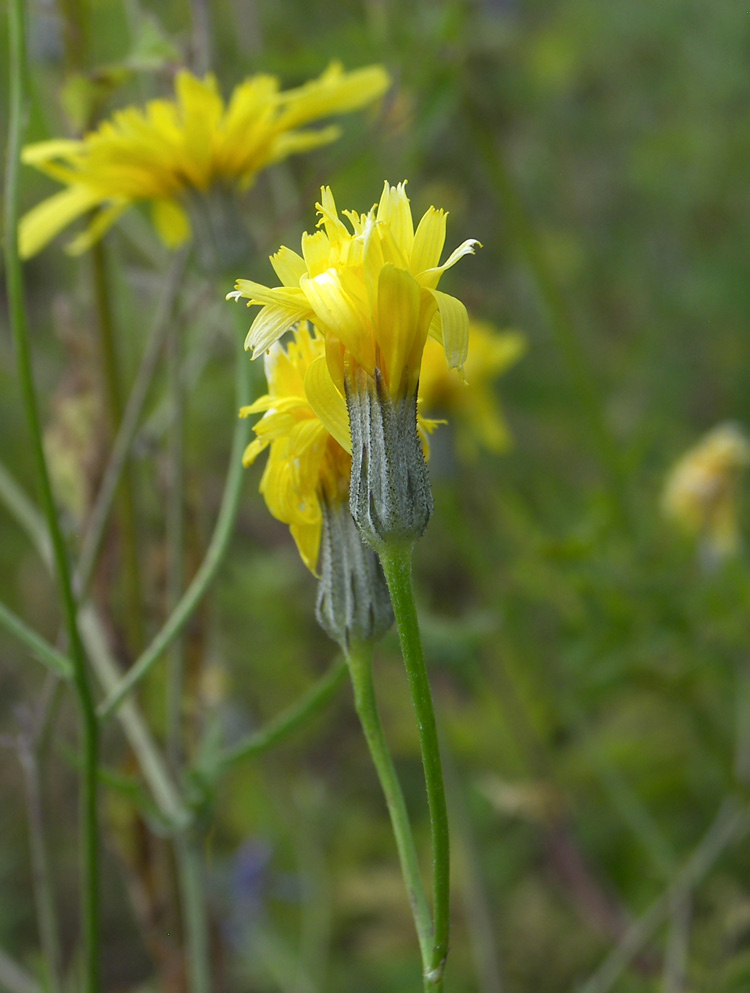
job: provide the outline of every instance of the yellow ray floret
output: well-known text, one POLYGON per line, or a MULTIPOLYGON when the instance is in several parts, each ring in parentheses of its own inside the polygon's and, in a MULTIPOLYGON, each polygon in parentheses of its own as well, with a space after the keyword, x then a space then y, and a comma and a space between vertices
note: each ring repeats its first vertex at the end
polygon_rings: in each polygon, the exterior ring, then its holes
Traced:
POLYGON ((106 230, 128 206, 137 201, 151 201, 156 228, 168 245, 176 246, 190 237, 190 224, 182 201, 185 191, 207 192, 215 183, 246 190, 260 170, 286 157, 332 142, 339 134, 338 128, 306 129, 308 123, 364 106, 383 94, 390 83, 383 67, 373 66, 347 73, 335 62, 318 79, 283 93, 276 78, 267 74, 250 77, 238 86, 225 103, 213 74, 201 79, 182 69, 175 78, 175 99, 150 101, 144 108, 127 107, 78 141, 57 139, 25 147, 22 160, 69 187, 30 211, 20 222, 19 243, 23 257, 34 255, 71 221, 95 207, 101 208, 90 237, 74 243, 74 250, 81 251, 106 230))
POLYGON ((372 376, 378 368, 394 398, 416 389, 422 355, 428 332, 441 344, 449 366, 461 368, 467 356, 469 333, 467 310, 459 300, 436 289, 443 273, 465 255, 474 252, 475 240, 467 240, 440 263, 446 235, 446 212, 430 207, 415 227, 404 183, 391 187, 386 181, 380 202, 365 215, 345 210, 340 217, 330 188, 322 189, 317 232, 302 235, 301 255, 283 246, 270 260, 282 285, 273 288, 239 278, 233 295, 261 307, 247 335, 246 346, 258 357, 290 326, 301 319, 311 320, 326 338, 326 359, 331 377, 343 394, 347 368, 354 362, 372 376))

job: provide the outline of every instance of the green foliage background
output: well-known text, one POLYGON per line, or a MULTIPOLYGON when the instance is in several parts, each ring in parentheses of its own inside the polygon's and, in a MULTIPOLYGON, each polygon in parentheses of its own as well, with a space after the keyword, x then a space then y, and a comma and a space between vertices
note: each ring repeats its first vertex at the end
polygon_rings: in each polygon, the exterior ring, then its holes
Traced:
MULTIPOLYGON (((728 798, 746 793, 736 767, 748 646, 749 584, 745 554, 710 572, 660 517, 659 497, 667 467, 703 432, 721 420, 750 421, 747 332, 750 129, 750 15, 741 4, 692 0, 429 2, 221 2, 208 7, 214 68, 226 92, 248 73, 269 70, 294 86, 339 58, 347 68, 383 61, 395 80, 382 115, 351 115, 339 143, 262 176, 246 205, 257 249, 236 275, 270 280, 267 255, 311 226, 319 183, 332 183, 339 205, 367 209, 387 180, 407 179, 416 216, 432 203, 450 209, 449 245, 476 236, 484 247, 445 278, 474 315, 527 334, 529 353, 499 384, 515 442, 512 453, 465 464, 454 455, 450 426, 434 438, 435 516, 416 554, 426 649, 446 751, 454 834, 454 933, 446 988, 452 991, 551 993, 579 989, 625 933, 674 880, 728 798)), ((280 749, 238 767, 214 787, 206 852, 219 989, 387 993, 417 988, 418 955, 381 795, 345 688, 325 714, 280 749)), ((271 719, 323 672, 334 652, 313 618, 315 588, 284 527, 271 520, 257 492, 258 468, 250 469, 232 550, 189 641, 195 680, 185 707, 198 733, 214 727, 229 740, 271 719)), ((73 133, 80 119, 165 91, 191 40, 187 4, 80 0, 84 74, 73 77, 64 58, 63 5, 31 8, 34 103, 29 139, 73 133)), ((624 993, 743 993, 750 988, 750 861, 746 842, 737 839, 724 850, 611 989, 624 993), (662 973, 683 940, 687 980, 672 987, 662 973)), ((229 304, 191 275, 180 304, 188 354, 197 359, 187 412, 189 555, 196 566, 215 518, 234 420, 231 338, 238 326, 229 304)), ((57 243, 26 267, 37 376, 50 425, 69 394, 99 395, 87 257, 70 259, 57 243)), ((44 683, 40 671, 17 645, 0 632, 0 724, 7 747, 0 768, 0 946, 34 969, 36 944, 21 773, 11 747, 44 683)), ((121 839, 139 797, 113 784, 105 788, 105 989, 161 989, 129 902, 121 839)), ((131 211, 108 239, 123 367, 132 377, 167 257, 139 211, 131 211)), ((76 858, 72 703, 62 695, 51 728, 43 796, 66 946, 73 955, 76 858)), ((426 855, 427 825, 414 720, 393 634, 377 653, 376 678, 384 719, 426 855)), ((164 614, 160 441, 165 415, 156 389, 137 453, 150 630, 164 614)), ((0 508, 0 596, 54 641, 59 623, 53 587, 13 520, 0 508)), ((31 493, 35 492, 9 334, 0 332, 0 455, 31 493)), ((79 449, 92 441, 67 429, 55 450, 80 485, 79 449)), ((117 729, 109 728, 105 755, 110 768, 132 778, 117 729)), ((22 195, 28 208, 52 191, 52 183, 26 169, 22 195)), ((157 727, 164 688, 157 673, 143 694, 157 727)), ((106 609, 118 636, 116 602, 106 609)))

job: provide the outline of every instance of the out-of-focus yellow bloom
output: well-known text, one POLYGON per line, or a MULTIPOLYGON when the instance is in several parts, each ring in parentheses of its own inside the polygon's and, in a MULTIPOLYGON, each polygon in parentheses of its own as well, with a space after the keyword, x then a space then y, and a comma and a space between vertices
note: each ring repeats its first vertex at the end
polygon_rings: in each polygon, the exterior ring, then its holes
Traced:
POLYGON ((239 84, 225 104, 213 74, 200 79, 184 70, 176 75, 174 100, 151 100, 144 109, 128 106, 80 140, 52 140, 26 146, 22 159, 68 187, 35 207, 22 219, 19 232, 20 252, 25 257, 32 256, 75 219, 93 209, 98 210, 89 228, 68 247, 74 253, 82 252, 95 242, 133 202, 151 201, 153 222, 162 239, 173 248, 189 239, 192 227, 184 203, 193 190, 206 195, 214 188, 247 190, 260 170, 291 155, 327 144, 339 137, 339 128, 331 126, 316 130, 303 128, 310 122, 360 108, 383 94, 390 82, 383 67, 373 66, 347 73, 335 62, 318 78, 296 89, 280 92, 278 79, 269 75, 256 75, 239 84))
MULTIPOLYGON (((311 320, 325 337, 327 369, 342 396, 357 366, 373 377, 377 368, 393 398, 411 394, 416 388, 422 355, 428 331, 440 342, 450 367, 461 367, 466 359, 468 344, 468 315, 462 302, 437 289, 441 275, 463 256, 474 251, 477 241, 467 240, 440 264, 446 233, 446 212, 430 207, 415 229, 404 182, 392 188, 386 181, 379 204, 366 214, 342 211, 352 230, 340 219, 330 188, 322 188, 317 232, 302 235, 301 255, 283 246, 270 260, 282 286, 271 288, 239 278, 234 295, 261 307, 251 326, 246 342, 256 358, 298 320, 311 320)), ((325 423, 325 404, 320 403, 320 415, 325 423)))
POLYGON ((464 367, 465 381, 447 367, 441 348, 434 339, 428 338, 424 351, 419 384, 419 400, 424 409, 446 414, 455 426, 457 445, 462 455, 468 459, 475 458, 481 446, 493 453, 505 452, 511 445, 511 437, 498 399, 493 387, 495 379, 520 359, 526 349, 526 338, 519 332, 500 332, 487 322, 471 321, 469 331, 469 353, 464 367))
POLYGON ((723 423, 709 432, 677 462, 669 474, 662 501, 665 514, 703 541, 705 550, 713 559, 722 558, 737 551, 740 543, 737 502, 739 471, 750 464, 750 442, 740 428, 732 423, 723 423))

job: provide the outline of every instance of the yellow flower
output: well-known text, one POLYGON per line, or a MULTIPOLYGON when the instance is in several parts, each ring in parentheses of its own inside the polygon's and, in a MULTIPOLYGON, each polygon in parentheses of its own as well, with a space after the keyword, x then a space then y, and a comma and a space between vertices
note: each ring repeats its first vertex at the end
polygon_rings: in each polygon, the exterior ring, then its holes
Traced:
POLYGON ((153 223, 167 245, 177 247, 191 236, 191 225, 184 203, 194 190, 205 195, 213 189, 247 189, 260 170, 291 155, 329 143, 339 136, 339 128, 331 126, 317 130, 303 128, 309 122, 362 107, 384 93, 390 81, 383 67, 374 66, 347 73, 335 62, 318 78, 296 89, 280 92, 277 78, 260 74, 242 81, 225 104, 213 75, 200 79, 183 70, 176 75, 174 100, 151 100, 144 109, 128 106, 80 140, 57 139, 26 146, 22 159, 68 187, 32 209, 20 222, 19 241, 22 256, 32 256, 72 221, 93 209, 98 210, 90 227, 69 246, 74 254, 88 249, 135 201, 151 201, 153 223))
POLYGON ((366 214, 343 210, 352 230, 339 218, 331 189, 324 188, 317 209, 320 216, 317 233, 302 235, 301 255, 283 246, 270 260, 282 286, 271 288, 240 278, 233 295, 261 308, 248 333, 246 344, 256 358, 298 320, 311 320, 326 338, 326 356, 330 373, 340 392, 345 393, 345 380, 358 365, 371 377, 378 368, 392 397, 407 395, 415 389, 428 331, 441 343, 450 367, 461 367, 466 359, 468 344, 468 315, 462 302, 437 289, 441 275, 463 256, 474 251, 475 240, 467 240, 440 265, 446 232, 446 212, 430 207, 415 229, 404 182, 393 188, 386 182, 379 204, 366 214))
POLYGON ((325 338, 325 355, 314 362, 306 378, 306 395, 311 408, 333 436, 350 444, 352 467, 350 479, 350 511, 360 533, 369 546, 377 550, 389 542, 414 541, 424 532, 434 506, 417 419, 417 390, 421 361, 428 333, 438 338, 450 366, 462 368, 468 349, 468 314, 462 302, 436 289, 444 271, 474 249, 475 241, 466 241, 440 264, 446 232, 446 212, 430 207, 415 229, 404 183, 392 188, 386 181, 379 204, 363 215, 344 210, 349 227, 340 219, 330 188, 322 189, 317 233, 303 235, 301 256, 284 246, 270 259, 282 286, 271 288, 240 278, 231 296, 261 307, 245 341, 256 358, 297 321, 311 320, 325 338), (348 435, 340 437, 339 404, 344 396, 348 413, 348 435))
MULTIPOLYGON (((320 547, 322 523, 322 500, 331 505, 346 504, 349 499, 351 464, 351 445, 348 434, 348 416, 344 399, 331 388, 327 398, 328 422, 334 425, 337 437, 332 436, 317 415, 309 400, 309 391, 319 395, 321 391, 319 377, 325 374, 324 339, 316 334, 313 327, 303 322, 295 330, 286 346, 277 341, 266 353, 264 362, 269 392, 239 412, 244 417, 260 413, 264 415, 254 426, 256 437, 246 448, 243 458, 244 466, 251 465, 264 450, 269 449, 269 456, 259 487, 273 516, 288 525, 305 565, 315 574, 320 547)), ((419 430, 425 452, 427 448, 427 435, 435 429, 436 422, 419 417, 419 430)))
MULTIPOLYGON (((308 326, 303 323, 285 348, 278 342, 268 350, 265 359, 268 393, 240 411, 240 417, 264 412, 263 418, 254 426, 256 437, 247 448, 243 457, 244 466, 252 464, 261 452, 270 447, 269 457, 261 480, 260 489, 273 516, 289 526, 305 565, 315 573, 319 550, 322 522, 321 493, 334 501, 348 501, 351 455, 328 432, 310 406, 306 393, 306 376, 314 361, 324 355, 324 341, 308 326)), ((346 406, 339 396, 339 417, 343 427, 347 424, 346 406)))
POLYGON ((419 384, 419 402, 424 408, 446 414, 455 422, 457 443, 462 454, 469 459, 475 457, 481 444, 492 453, 504 452, 510 447, 511 437, 497 397, 493 388, 494 380, 516 362, 526 351, 526 338, 518 332, 498 332, 490 323, 471 321, 469 332, 469 353, 464 369, 465 381, 448 369, 441 348, 434 339, 428 338, 424 352, 419 384))
POLYGON ((687 531, 702 539, 705 551, 712 560, 723 558, 737 551, 739 546, 737 495, 739 471, 750 464, 750 442, 738 426, 731 423, 724 423, 709 432, 677 462, 669 474, 662 499, 663 511, 687 531))

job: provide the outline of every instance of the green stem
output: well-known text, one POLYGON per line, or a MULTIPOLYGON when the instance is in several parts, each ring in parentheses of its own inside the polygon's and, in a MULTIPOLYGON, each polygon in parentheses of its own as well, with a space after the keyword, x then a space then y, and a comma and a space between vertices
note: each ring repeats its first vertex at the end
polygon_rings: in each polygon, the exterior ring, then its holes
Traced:
MULTIPOLYGON (((184 627, 214 578, 227 550, 238 510, 244 474, 241 458, 249 436, 249 425, 247 420, 237 418, 230 455, 230 462, 217 523, 204 559, 193 580, 167 621, 153 641, 109 695, 100 707, 101 717, 108 716, 118 708, 124 698, 145 676, 184 627)), ((237 371, 238 401, 240 405, 249 403, 249 364, 242 348, 242 340, 237 338, 237 371)))
POLYGON ((264 727, 251 735, 245 740, 223 750, 218 757, 217 764, 218 770, 222 770, 246 758, 255 757, 271 749, 304 725, 322 710, 334 695, 344 680, 347 669, 346 660, 342 659, 334 663, 329 669, 303 696, 264 727))
POLYGON ((608 993, 632 960, 636 957, 667 918, 677 896, 689 893, 708 873, 719 856, 730 843, 744 837, 750 829, 750 813, 746 807, 741 806, 731 796, 722 806, 699 844, 681 870, 675 874, 669 887, 655 900, 644 914, 629 927, 616 946, 599 968, 580 989, 580 993, 608 993))
POLYGON ((73 681, 79 705, 82 734, 82 762, 83 776, 81 802, 82 858, 82 907, 85 948, 85 988, 88 993, 96 993, 99 987, 99 898, 97 792, 98 725, 85 657, 77 622, 77 610, 67 552, 58 519, 45 457, 35 384, 33 380, 28 328, 17 239, 19 211, 18 172, 27 99, 26 90, 27 73, 26 60, 25 16, 23 0, 13 0, 9 5, 10 37, 10 108, 5 195, 5 264, 11 324, 17 355, 18 372, 41 490, 43 507, 52 542, 72 663, 74 668, 73 681))
POLYGON ((144 352, 120 425, 82 543, 76 579, 79 596, 85 595, 93 575, 104 532, 118 486, 135 436, 146 399, 158 362, 168 324, 173 312, 187 262, 187 252, 183 251, 175 256, 172 266, 164 282, 163 292, 156 306, 156 313, 144 352))
POLYGON ((11 993, 44 993, 43 989, 32 976, 25 972, 23 968, 2 950, 0 950, 0 983, 3 989, 11 993))
POLYGON ((46 978, 50 993, 60 993, 63 988, 60 937, 44 827, 44 817, 39 769, 39 746, 36 740, 28 739, 20 742, 19 757, 24 773, 27 801, 33 884, 41 947, 43 955, 46 978))
POLYGON ((68 680, 72 679, 74 670, 73 665, 69 659, 27 625, 4 605, 0 602, 0 625, 4 626, 8 631, 27 646, 35 657, 58 675, 68 680))
MULTIPOLYGON (((109 282, 104 244, 100 240, 92 248, 93 281, 97 311, 103 375, 113 444, 123 417, 123 405, 115 331, 110 296, 109 282)), ((125 460, 122 470, 122 483, 120 500, 121 548, 124 570, 126 617, 129 644, 133 651, 138 651, 144 642, 140 572, 133 475, 130 463, 125 460)))
POLYGON ((523 252, 549 316, 551 329, 568 368, 568 372, 592 435, 592 439, 607 479, 610 501, 623 526, 629 524, 630 516, 626 500, 627 484, 616 442, 606 423, 603 404, 595 373, 583 349, 571 313, 548 264, 543 250, 494 135, 477 119, 472 128, 476 148, 484 162, 488 178, 506 215, 509 230, 523 252))
POLYGON ((203 880, 203 862, 197 837, 190 832, 177 837, 175 844, 175 850, 179 876, 181 905, 183 913, 184 940, 187 951, 186 969, 191 993, 210 993, 212 986, 211 982, 210 953, 208 938, 208 925, 203 880))
POLYGON ((434 941, 429 971, 425 977, 430 989, 437 991, 442 989, 443 972, 448 951, 450 926, 449 829, 438 738, 431 693, 421 642, 418 620, 413 594, 412 571, 412 544, 388 543, 378 550, 391 597, 404 661, 417 720, 430 815, 433 859, 433 891, 434 941))
MULTIPOLYGON (((184 586, 184 493, 185 471, 184 395, 181 379, 180 327, 172 326, 168 341, 169 390, 171 414, 171 428, 169 437, 166 524, 167 581, 167 604, 170 611, 178 605, 184 586)), ((174 639, 169 652, 166 691, 166 729, 167 755, 173 769, 179 768, 182 752, 182 707, 185 673, 185 643, 181 634, 174 639)))
MULTIPOLYGON (((423 973, 426 977, 432 968, 433 928, 421 878, 416 850, 406 805, 383 731, 376 702, 372 675, 372 643, 355 643, 350 646, 347 662, 353 686, 355 705, 386 801, 397 846, 402 871, 417 932, 423 966, 423 973)), ((425 988, 435 988, 427 984, 425 988)))

